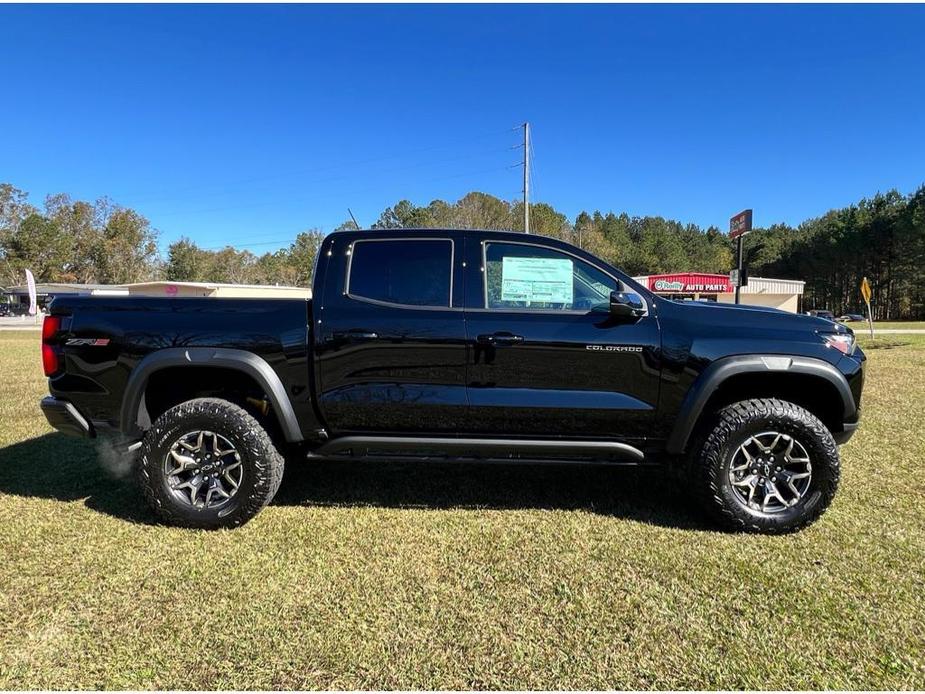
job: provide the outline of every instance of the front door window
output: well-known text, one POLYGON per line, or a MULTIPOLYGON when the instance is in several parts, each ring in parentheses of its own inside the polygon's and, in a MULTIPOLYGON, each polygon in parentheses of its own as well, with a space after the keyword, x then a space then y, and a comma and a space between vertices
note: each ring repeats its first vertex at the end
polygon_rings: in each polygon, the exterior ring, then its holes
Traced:
POLYGON ((589 264, 575 257, 552 249, 516 243, 487 243, 485 249, 485 308, 500 310, 531 311, 569 311, 585 313, 592 310, 608 310, 610 293, 618 288, 616 280, 589 264))

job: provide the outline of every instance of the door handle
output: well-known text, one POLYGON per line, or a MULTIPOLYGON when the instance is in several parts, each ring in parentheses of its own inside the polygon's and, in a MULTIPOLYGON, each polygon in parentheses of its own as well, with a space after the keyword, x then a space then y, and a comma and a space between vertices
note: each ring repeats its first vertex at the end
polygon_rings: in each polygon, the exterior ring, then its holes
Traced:
POLYGON ((478 335, 476 340, 480 344, 494 346, 506 346, 524 343, 524 337, 507 332, 497 332, 499 333, 478 335))

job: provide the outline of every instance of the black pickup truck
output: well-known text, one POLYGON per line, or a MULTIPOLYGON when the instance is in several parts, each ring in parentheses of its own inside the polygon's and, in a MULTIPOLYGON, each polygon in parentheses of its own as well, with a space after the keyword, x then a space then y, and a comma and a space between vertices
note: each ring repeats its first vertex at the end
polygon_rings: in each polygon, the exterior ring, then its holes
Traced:
POLYGON ((167 523, 203 528, 238 526, 271 501, 281 480, 285 459, 360 458, 476 461, 656 464, 674 470, 720 524, 754 532, 790 532, 815 521, 833 499, 839 479, 839 445, 847 441, 858 426, 865 359, 850 329, 827 320, 756 307, 672 301, 657 297, 615 268, 580 249, 554 239, 508 232, 437 230, 380 230, 329 234, 319 250, 312 299, 260 299, 60 297, 54 300, 43 330, 42 356, 51 394, 40 404, 50 423, 61 431, 86 437, 107 436, 133 459, 146 500, 167 523))

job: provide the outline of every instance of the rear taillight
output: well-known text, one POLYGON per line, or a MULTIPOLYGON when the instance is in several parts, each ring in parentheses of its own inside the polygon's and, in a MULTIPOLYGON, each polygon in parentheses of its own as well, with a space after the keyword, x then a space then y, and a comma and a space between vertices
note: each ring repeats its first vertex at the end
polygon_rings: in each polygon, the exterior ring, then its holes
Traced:
POLYGON ((43 369, 46 376, 50 377, 57 373, 60 368, 60 359, 56 347, 51 344, 54 338, 59 331, 61 326, 61 317, 50 315, 44 318, 42 329, 42 357, 43 369))

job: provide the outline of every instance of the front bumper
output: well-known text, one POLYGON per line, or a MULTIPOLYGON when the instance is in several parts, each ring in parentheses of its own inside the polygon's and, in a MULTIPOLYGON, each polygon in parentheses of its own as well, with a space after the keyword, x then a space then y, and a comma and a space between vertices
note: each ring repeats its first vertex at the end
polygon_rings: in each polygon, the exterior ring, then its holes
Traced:
POLYGON ((866 356, 860 348, 856 347, 852 355, 842 357, 835 366, 844 376, 849 386, 854 412, 846 412, 846 420, 842 425, 842 431, 833 434, 836 444, 842 445, 848 442, 860 425, 861 413, 861 398, 864 384, 866 368, 866 356))
POLYGON ((92 425, 77 409, 72 403, 47 395, 40 403, 41 408, 47 420, 52 427, 65 434, 78 437, 89 438, 95 437, 95 432, 92 425))
POLYGON ((839 432, 833 433, 833 437, 837 445, 842 445, 848 442, 860 425, 860 422, 855 422, 851 423, 843 423, 843 431, 839 432))

